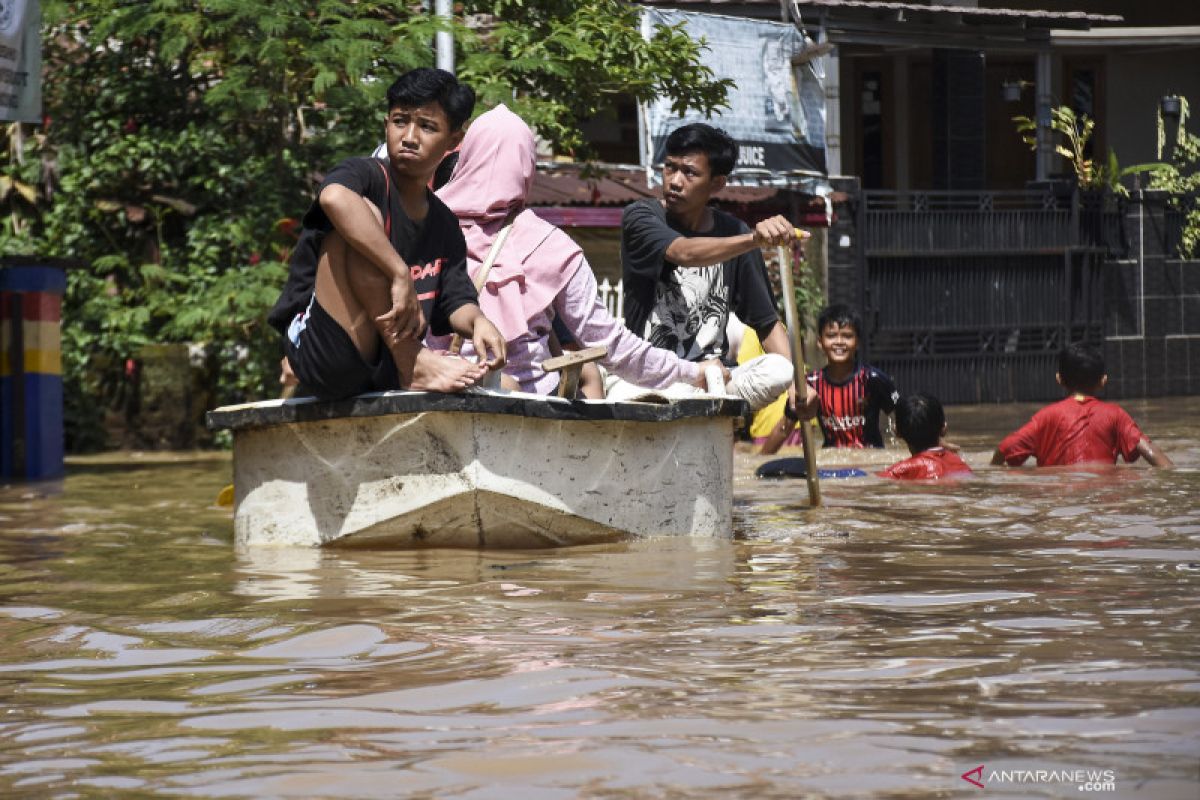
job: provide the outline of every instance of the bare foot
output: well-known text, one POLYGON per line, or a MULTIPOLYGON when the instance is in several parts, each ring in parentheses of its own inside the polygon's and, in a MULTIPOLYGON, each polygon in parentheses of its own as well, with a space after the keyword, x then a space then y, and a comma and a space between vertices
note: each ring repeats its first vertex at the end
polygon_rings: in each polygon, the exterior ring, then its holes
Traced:
POLYGON ((417 353, 413 364, 411 380, 406 388, 417 391, 460 392, 480 381, 487 372, 487 368, 457 356, 444 354, 422 347, 417 353))

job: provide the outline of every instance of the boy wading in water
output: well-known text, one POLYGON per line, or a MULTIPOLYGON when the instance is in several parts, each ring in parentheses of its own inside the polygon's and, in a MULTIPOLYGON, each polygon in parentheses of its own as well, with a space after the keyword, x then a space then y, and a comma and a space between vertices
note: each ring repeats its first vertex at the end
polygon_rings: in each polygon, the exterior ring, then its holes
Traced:
MULTIPOLYGON (((828 362, 823 369, 809 373, 806 379, 811 392, 803 414, 805 418, 817 417, 824 436, 824 447, 884 447, 879 421, 880 412, 889 413, 894 410, 899 395, 891 378, 879 369, 858 362, 859 332, 862 326, 858 315, 848 306, 836 304, 824 309, 818 317, 818 343, 828 362)), ((787 437, 796 421, 784 417, 763 446, 762 453, 774 453, 787 437)))
POLYGON ((283 333, 285 355, 301 386, 322 399, 338 399, 369 391, 403 388, 449 392, 460 391, 478 382, 489 369, 499 369, 505 361, 505 341, 477 306, 477 295, 466 271, 466 246, 455 216, 426 187, 446 152, 462 140, 462 126, 474 108, 474 92, 445 71, 423 68, 404 73, 389 89, 385 132, 387 159, 350 158, 329 171, 303 221, 304 229, 290 261, 288 282, 268 321, 283 333), (482 359, 479 364, 431 351, 421 344, 427 321, 435 334, 457 333, 471 340, 482 359))
POLYGON ((1056 381, 1069 393, 1068 397, 1039 411, 1022 427, 1001 441, 992 458, 992 464, 1018 466, 1033 455, 1039 467, 1091 463, 1115 464, 1119 456, 1129 463, 1141 457, 1156 467, 1174 467, 1172 460, 1146 437, 1128 414, 1118 405, 1099 400, 1095 397, 1105 386, 1108 378, 1102 356, 1094 348, 1081 344, 1070 344, 1060 352, 1056 381))
POLYGON ((969 466, 955 453, 941 445, 947 430, 947 425, 943 408, 937 398, 924 394, 902 396, 895 406, 896 431, 899 437, 905 441, 911 454, 910 458, 901 461, 878 473, 882 477, 904 480, 935 480, 943 478, 966 477, 974 474, 969 466))

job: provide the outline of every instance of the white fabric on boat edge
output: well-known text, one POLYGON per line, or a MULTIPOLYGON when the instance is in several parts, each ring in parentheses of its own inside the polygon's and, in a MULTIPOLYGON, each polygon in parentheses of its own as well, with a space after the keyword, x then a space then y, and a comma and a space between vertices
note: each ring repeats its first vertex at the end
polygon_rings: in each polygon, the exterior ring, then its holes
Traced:
POLYGON ((730 379, 726 386, 726 392, 745 400, 750 406, 752 411, 757 411, 767 406, 787 390, 794 378, 794 368, 790 360, 778 354, 768 353, 750 360, 732 370, 730 379))

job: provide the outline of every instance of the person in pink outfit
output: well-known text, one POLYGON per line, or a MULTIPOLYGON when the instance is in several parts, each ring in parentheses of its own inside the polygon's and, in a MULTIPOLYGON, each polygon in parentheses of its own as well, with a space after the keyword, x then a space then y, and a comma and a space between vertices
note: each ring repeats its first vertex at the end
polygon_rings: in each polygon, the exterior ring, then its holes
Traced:
MULTIPOLYGON (((468 271, 475 280, 503 226, 512 225, 479 292, 480 309, 496 326, 507 343, 504 375, 525 392, 550 394, 557 388, 559 376, 542 370, 541 363, 553 355, 550 338, 556 316, 582 347, 607 346, 607 355, 600 363, 624 380, 643 387, 661 390, 679 382, 702 388, 706 366, 716 366, 728 377, 718 358, 696 364, 649 344, 612 317, 598 297, 596 280, 580 247, 567 234, 523 207, 534 180, 536 165, 534 134, 527 124, 502 104, 474 120, 462 141, 457 164, 448 182, 435 193, 457 216, 467 244, 468 271)), ((434 349, 447 347, 448 337, 430 337, 426 343, 434 349)), ((471 359, 473 352, 469 341, 463 346, 463 355, 471 359)))

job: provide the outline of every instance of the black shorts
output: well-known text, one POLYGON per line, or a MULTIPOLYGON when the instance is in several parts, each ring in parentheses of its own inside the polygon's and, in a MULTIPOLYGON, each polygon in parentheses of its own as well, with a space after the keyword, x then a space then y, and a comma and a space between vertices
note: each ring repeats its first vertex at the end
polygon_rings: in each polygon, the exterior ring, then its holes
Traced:
POLYGON ((338 400, 366 392, 400 389, 400 379, 393 357, 380 338, 374 363, 369 363, 361 356, 347 332, 317 303, 314 295, 308 307, 292 321, 284 337, 284 351, 303 390, 323 400, 338 400))

